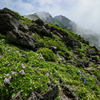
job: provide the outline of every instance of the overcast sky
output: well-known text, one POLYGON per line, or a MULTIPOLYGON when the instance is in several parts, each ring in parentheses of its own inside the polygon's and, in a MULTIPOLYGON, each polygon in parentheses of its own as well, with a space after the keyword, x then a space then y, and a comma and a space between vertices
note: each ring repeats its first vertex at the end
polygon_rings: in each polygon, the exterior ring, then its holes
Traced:
POLYGON ((53 16, 59 15, 63 15, 70 19, 82 27, 88 29, 90 29, 96 32, 100 33, 100 0, 0 0, 0 9, 4 9, 2 8, 6 7, 15 11, 19 12, 19 14, 24 15, 32 14, 39 11, 43 11, 48 12, 53 16))

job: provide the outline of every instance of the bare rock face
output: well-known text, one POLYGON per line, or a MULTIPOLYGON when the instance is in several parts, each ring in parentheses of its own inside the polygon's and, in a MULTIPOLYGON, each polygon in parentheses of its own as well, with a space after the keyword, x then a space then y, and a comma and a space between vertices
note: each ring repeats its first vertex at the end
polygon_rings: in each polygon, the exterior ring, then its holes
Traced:
POLYGON ((41 26, 45 24, 44 23, 41 19, 37 19, 35 22, 39 25, 41 26))
POLYGON ((19 20, 19 18, 15 16, 15 14, 10 10, 6 8, 2 9, 4 10, 0 10, 0 33, 6 34, 7 31, 10 31, 14 29, 18 30, 18 27, 20 23, 19 20))
POLYGON ((79 47, 80 49, 81 47, 81 45, 78 40, 75 39, 70 37, 64 37, 63 40, 64 41, 66 42, 66 46, 73 48, 79 47))
POLYGON ((78 96, 76 95, 74 90, 69 86, 67 85, 61 84, 60 97, 61 95, 60 100, 79 100, 78 96))
POLYGON ((25 32, 19 31, 14 30, 12 31, 8 31, 6 37, 7 35, 7 39, 12 42, 17 44, 25 46, 30 49, 35 49, 35 45, 36 43, 34 39, 29 36, 30 35, 23 33, 25 32))
POLYGON ((19 45, 27 47, 29 49, 33 49, 34 50, 35 49, 36 41, 32 38, 31 38, 29 34, 32 33, 28 30, 30 29, 25 24, 20 22, 18 17, 16 16, 14 12, 6 8, 2 9, 4 10, 0 10, 0 33, 5 34, 6 34, 8 40, 12 42, 13 43, 19 44, 19 45))
POLYGON ((51 84, 46 92, 42 94, 38 94, 37 92, 32 92, 30 96, 27 100, 53 100, 57 97, 58 93, 58 85, 56 84, 51 84))

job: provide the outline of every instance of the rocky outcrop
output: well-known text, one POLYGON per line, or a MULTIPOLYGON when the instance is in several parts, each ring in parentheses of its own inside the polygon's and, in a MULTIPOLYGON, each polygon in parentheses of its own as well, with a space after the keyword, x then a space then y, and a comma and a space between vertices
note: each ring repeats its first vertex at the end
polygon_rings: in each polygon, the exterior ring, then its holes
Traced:
POLYGON ((36 41, 27 34, 22 32, 23 31, 18 31, 14 30, 12 31, 8 31, 6 37, 7 35, 7 39, 12 42, 26 47, 30 49, 36 50, 35 49, 36 41))
POLYGON ((0 10, 0 33, 6 34, 7 31, 10 31, 14 29, 18 30, 18 27, 20 23, 19 20, 18 16, 17 18, 16 16, 12 11, 6 8, 2 9, 4 10, 0 10))
POLYGON ((31 32, 29 32, 29 28, 25 24, 20 22, 18 16, 17 18, 13 11, 10 10, 6 8, 2 9, 4 10, 0 10, 0 33, 5 34, 6 34, 8 40, 12 42, 13 43, 15 43, 19 45, 27 47, 28 49, 32 49, 35 50, 36 41, 32 38, 31 38, 29 34, 31 34, 31 32))
MULTIPOLYGON (((41 94, 40 94, 36 92, 31 92, 30 96, 25 100, 53 100, 57 97, 58 93, 58 85, 56 84, 50 84, 48 89, 45 93, 41 94)), ((18 92, 13 99, 14 100, 23 100, 21 96, 21 94, 22 93, 18 92)))
POLYGON ((29 25, 29 30, 33 32, 38 34, 43 37, 44 36, 48 37, 53 38, 53 36, 51 32, 49 31, 51 30, 47 30, 44 26, 32 25, 30 27, 29 25))
POLYGON ((77 67, 83 67, 81 68, 88 67, 89 67, 89 61, 79 60, 75 61, 77 62, 77 67))
MULTIPOLYGON (((70 86, 62 84, 61 87, 62 92, 65 94, 68 99, 66 100, 79 100, 77 94, 76 96, 75 92, 70 86)), ((61 100, 63 100, 62 98, 61 100)))
POLYGON ((70 37, 64 37, 63 40, 64 42, 65 40, 66 46, 73 48, 74 48, 78 47, 81 48, 81 45, 78 40, 75 39, 70 37))
POLYGON ((35 24, 36 22, 39 26, 43 26, 44 24, 44 23, 41 19, 37 19, 36 21, 35 19, 35 24))

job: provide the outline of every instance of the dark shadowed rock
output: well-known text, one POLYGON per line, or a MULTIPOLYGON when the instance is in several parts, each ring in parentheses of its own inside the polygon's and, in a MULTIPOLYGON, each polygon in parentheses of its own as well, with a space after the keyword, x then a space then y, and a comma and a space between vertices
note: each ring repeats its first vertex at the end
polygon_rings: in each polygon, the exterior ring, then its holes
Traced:
POLYGON ((49 29, 52 27, 48 26, 48 24, 45 24, 44 26, 47 30, 51 30, 49 29))
POLYGON ((29 27, 29 31, 32 31, 34 33, 40 34, 39 27, 40 26, 34 25, 30 25, 29 27))
POLYGON ((89 67, 89 61, 80 60, 76 60, 77 64, 77 67, 81 67, 84 68, 85 67, 89 67))
POLYGON ((28 32, 29 30, 29 28, 27 27, 28 26, 23 23, 20 23, 18 27, 18 30, 20 30, 24 32, 28 32))
POLYGON ((49 30, 46 30, 43 26, 43 28, 39 30, 40 32, 41 37, 42 36, 46 36, 52 38, 53 38, 53 36, 49 30))
POLYGON ((60 100, 69 100, 67 96, 65 95, 61 89, 60 90, 60 100))
POLYGON ((61 30, 57 30, 59 34, 60 33, 63 37, 68 37, 68 33, 67 33, 64 31, 60 29, 61 30))
POLYGON ((45 98, 42 100, 53 100, 57 97, 58 93, 58 85, 56 84, 51 84, 51 85, 46 92, 47 93, 45 93, 41 95, 45 98))
POLYGON ((12 31, 8 31, 6 37, 7 35, 7 39, 12 42, 17 44, 22 45, 29 48, 29 49, 33 49, 34 51, 36 43, 34 39, 29 36, 28 34, 21 32, 23 31, 18 31, 14 30, 12 31))
POLYGON ((67 85, 62 84, 60 85, 61 87, 61 91, 63 95, 63 96, 64 97, 59 100, 79 100, 78 97, 75 92, 71 87, 67 85), (63 98, 65 98, 66 96, 66 99, 63 98), (64 96, 64 94, 65 94, 65 95, 64 96))
POLYGON ((73 48, 79 47, 80 49, 81 47, 81 45, 78 40, 75 39, 70 37, 64 37, 63 40, 64 41, 66 42, 66 46, 73 48))
POLYGON ((37 19, 36 21, 35 19, 35 24, 36 22, 39 26, 43 26, 44 24, 44 23, 41 19, 37 19))
POLYGON ((84 65, 84 61, 82 60, 77 60, 77 67, 81 67, 84 68, 85 66, 84 65))
POLYGON ((96 53, 92 48, 88 48, 88 54, 91 55, 96 55, 96 53))
POLYGON ((20 23, 19 20, 19 18, 15 16, 15 14, 10 10, 6 8, 2 9, 4 10, 0 10, 0 33, 6 34, 7 31, 10 31, 14 29, 18 30, 18 27, 20 23))
POLYGON ((91 58, 92 62, 93 60, 97 63, 98 62, 98 58, 96 56, 92 56, 91 58))

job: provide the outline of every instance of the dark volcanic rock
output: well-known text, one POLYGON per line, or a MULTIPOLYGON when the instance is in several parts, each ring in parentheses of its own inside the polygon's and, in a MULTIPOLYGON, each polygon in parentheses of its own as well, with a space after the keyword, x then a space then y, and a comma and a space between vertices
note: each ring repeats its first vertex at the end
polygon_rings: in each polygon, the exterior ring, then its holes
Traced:
POLYGON ((91 55, 96 55, 96 53, 92 48, 88 48, 88 54, 91 55))
POLYGON ((22 45, 29 48, 29 49, 33 49, 34 50, 35 49, 36 41, 27 34, 22 32, 23 31, 18 31, 14 30, 12 31, 8 31, 7 34, 7 39, 12 42, 17 44, 22 45))
POLYGON ((34 33, 40 34, 39 27, 40 26, 34 25, 30 25, 29 27, 29 31, 32 31, 34 33))
POLYGON ((98 62, 98 58, 96 56, 92 56, 91 59, 95 61, 97 63, 98 62))
POLYGON ((42 94, 38 94, 37 92, 32 92, 29 98, 27 99, 30 100, 53 100, 57 97, 58 93, 58 85, 56 84, 51 84, 46 92, 42 94))
POLYGON ((52 38, 53 38, 53 36, 50 31, 45 29, 46 28, 43 28, 39 30, 40 32, 41 37, 42 36, 46 36, 52 38))
POLYGON ((64 95, 65 94, 64 98, 60 98, 60 100, 79 100, 77 95, 76 95, 74 90, 69 86, 67 85, 62 84, 60 85, 61 87, 61 91, 64 95), (66 99, 64 99, 65 97, 66 95, 66 99))
POLYGON ((57 97, 58 93, 58 85, 56 84, 51 84, 51 85, 48 89, 43 95, 42 93, 43 99, 39 99, 42 100, 53 100, 57 97))
POLYGON ((36 21, 35 19, 35 23, 36 23, 41 26, 45 25, 44 24, 44 23, 41 19, 37 19, 36 21))
POLYGON ((75 39, 70 37, 64 37, 63 40, 64 41, 66 42, 66 46, 73 48, 79 47, 80 48, 81 48, 81 44, 78 42, 79 41, 75 39))
POLYGON ((77 67, 83 67, 81 68, 88 67, 89 67, 89 61, 79 60, 75 61, 77 62, 77 67))
POLYGON ((0 10, 0 33, 6 34, 7 31, 10 31, 14 29, 18 30, 18 27, 20 23, 19 20, 19 18, 15 16, 15 14, 10 10, 6 8, 2 9, 4 10, 0 10))
POLYGON ((23 23, 20 23, 18 27, 18 30, 20 30, 24 32, 28 32, 29 30, 29 28, 27 27, 28 26, 23 23))

